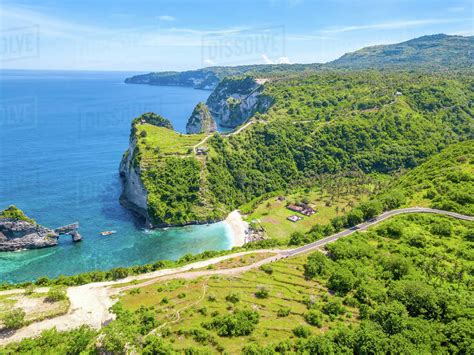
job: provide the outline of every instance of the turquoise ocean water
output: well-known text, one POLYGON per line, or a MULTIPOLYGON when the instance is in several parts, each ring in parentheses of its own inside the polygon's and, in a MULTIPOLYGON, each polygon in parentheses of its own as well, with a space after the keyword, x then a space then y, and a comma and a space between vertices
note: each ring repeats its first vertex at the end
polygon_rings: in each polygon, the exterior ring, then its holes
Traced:
POLYGON ((123 80, 132 73, 101 72, 22 71, 6 70, 0 72, 0 209, 14 203, 39 223, 52 228, 78 221, 84 242, 73 244, 68 236, 61 237, 59 247, 0 254, 0 281, 17 282, 31 280, 41 276, 69 275, 92 270, 143 264, 162 259, 176 259, 186 253, 197 253, 212 249, 227 249, 231 247, 231 232, 225 223, 150 231, 144 230, 127 210, 121 207, 118 201, 121 189, 118 168, 121 157, 128 145, 131 120, 145 111, 153 111, 171 119, 176 130, 184 132, 187 119, 197 103, 206 100, 210 92, 188 88, 148 86, 124 84, 123 80), (105 230, 116 230, 117 234, 105 237, 98 234, 105 230))

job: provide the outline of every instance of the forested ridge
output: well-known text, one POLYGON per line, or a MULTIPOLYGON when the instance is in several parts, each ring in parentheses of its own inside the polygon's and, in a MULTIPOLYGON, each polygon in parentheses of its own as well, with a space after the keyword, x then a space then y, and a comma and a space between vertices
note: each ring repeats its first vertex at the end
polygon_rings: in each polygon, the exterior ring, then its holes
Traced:
POLYGON ((346 73, 331 72, 277 79, 266 85, 263 94, 272 98, 274 104, 266 114, 256 114, 256 123, 242 132, 227 139, 217 136, 209 141, 214 152, 207 161, 208 179, 212 193, 232 209, 261 194, 290 187, 302 179, 311 179, 320 174, 333 174, 343 171, 360 170, 365 173, 390 173, 400 169, 410 169, 416 166, 451 143, 472 138, 474 87, 472 73, 465 73, 452 80, 450 75, 399 72, 389 73, 363 71, 346 73))
MULTIPOLYGON (((183 224, 216 220, 222 218, 233 209, 265 193, 297 187, 303 181, 316 183, 318 176, 352 171, 391 174, 402 169, 412 169, 450 144, 473 138, 474 110, 474 78, 471 71, 452 73, 435 73, 398 71, 390 72, 367 71, 349 72, 328 71, 319 73, 276 76, 264 85, 262 96, 274 103, 266 113, 258 113, 251 119, 254 123, 237 134, 226 137, 217 133, 205 143, 210 153, 204 157, 187 156, 177 159, 159 147, 160 138, 143 135, 136 138, 144 143, 138 147, 154 153, 154 162, 143 175, 150 197, 150 215, 156 224, 183 224)), ((183 150, 177 140, 175 150, 183 150)), ((234 79, 237 83, 247 79, 239 77, 234 79)))

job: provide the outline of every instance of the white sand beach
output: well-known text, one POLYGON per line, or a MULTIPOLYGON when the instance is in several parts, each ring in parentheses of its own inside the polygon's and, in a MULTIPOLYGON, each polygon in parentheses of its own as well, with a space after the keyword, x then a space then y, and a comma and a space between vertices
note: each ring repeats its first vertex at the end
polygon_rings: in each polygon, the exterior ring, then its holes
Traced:
POLYGON ((238 210, 233 210, 227 217, 225 221, 231 229, 233 237, 233 246, 241 246, 245 244, 246 240, 246 232, 248 229, 248 223, 243 220, 241 215, 238 210))

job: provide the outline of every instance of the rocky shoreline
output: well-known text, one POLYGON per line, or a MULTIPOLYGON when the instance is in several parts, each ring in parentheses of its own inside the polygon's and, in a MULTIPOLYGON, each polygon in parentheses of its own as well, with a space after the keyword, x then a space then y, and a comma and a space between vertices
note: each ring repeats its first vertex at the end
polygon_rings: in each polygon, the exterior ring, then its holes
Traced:
POLYGON ((55 229, 51 229, 38 224, 33 220, 25 216, 23 212, 14 206, 10 207, 0 212, 0 251, 14 251, 52 247, 57 245, 59 236, 63 234, 69 234, 74 242, 78 242, 83 239, 77 230, 79 226, 77 223, 72 224, 55 229))

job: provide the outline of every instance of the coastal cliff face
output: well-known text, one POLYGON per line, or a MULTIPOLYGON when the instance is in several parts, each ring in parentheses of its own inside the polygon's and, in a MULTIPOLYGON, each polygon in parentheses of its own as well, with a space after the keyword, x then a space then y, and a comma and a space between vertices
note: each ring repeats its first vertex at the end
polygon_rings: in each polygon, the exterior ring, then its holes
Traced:
POLYGON ((135 155, 137 151, 137 141, 132 133, 130 140, 130 144, 128 149, 124 154, 119 168, 119 172, 122 179, 122 183, 123 187, 121 196, 120 197, 120 203, 125 207, 131 210, 144 219, 148 225, 149 221, 147 201, 147 191, 145 188, 141 179, 141 173, 140 166, 134 162, 135 155))
POLYGON ((217 131, 217 126, 215 121, 212 117, 207 106, 203 103, 199 103, 195 108, 192 113, 188 121, 186 127, 187 134, 209 133, 217 131))
POLYGON ((225 78, 216 88, 209 97, 206 103, 213 118, 222 127, 234 128, 244 123, 257 112, 265 112, 271 106, 271 100, 262 95, 263 85, 258 80, 251 77, 245 77, 243 78, 225 78))
POLYGON ((119 169, 123 182, 123 189, 120 200, 123 205, 145 219, 147 227, 151 228, 215 222, 224 218, 226 211, 221 208, 222 204, 215 200, 209 190, 205 171, 206 157, 204 153, 200 155, 195 153, 195 147, 200 144, 207 135, 203 133, 199 134, 182 134, 170 128, 169 121, 163 118, 157 119, 155 114, 147 114, 133 120, 129 148, 124 154, 119 169))
POLYGON ((13 251, 27 249, 35 249, 54 246, 58 244, 58 239, 59 235, 55 231, 37 224, 32 220, 26 217, 21 210, 17 209, 15 206, 11 206, 7 209, 0 212, 0 251, 13 251))
MULTIPOLYGON (((212 111, 205 103, 199 103, 194 110, 187 124, 187 134, 181 134, 173 130, 170 121, 153 113, 147 113, 133 120, 129 147, 122 159, 119 170, 123 183, 123 189, 120 199, 122 205, 144 218, 148 227, 162 227, 215 222, 224 219, 231 207, 225 199, 217 198, 209 178, 214 179, 216 172, 208 170, 209 158, 213 150, 213 136, 206 141, 206 135, 217 130, 216 117, 224 126, 233 128, 239 126, 258 112, 262 113, 267 111, 273 101, 263 94, 263 81, 251 77, 235 78, 224 79, 207 101, 212 105, 212 111)), ((234 179, 224 175, 222 179, 234 179)))
MULTIPOLYGON (((131 130, 129 147, 123 156, 119 168, 119 173, 122 179, 123 186, 122 193, 119 200, 122 205, 136 213, 140 217, 144 218, 147 226, 150 226, 150 220, 148 212, 148 193, 142 180, 142 173, 140 163, 140 152, 137 141, 140 137, 137 133, 137 125, 147 124, 172 130, 173 127, 170 121, 163 117, 152 112, 148 112, 133 120, 131 130)), ((142 132, 141 138, 145 138, 147 132, 142 132)))

